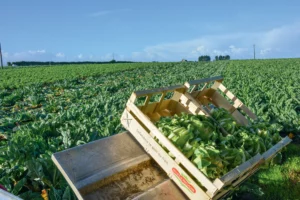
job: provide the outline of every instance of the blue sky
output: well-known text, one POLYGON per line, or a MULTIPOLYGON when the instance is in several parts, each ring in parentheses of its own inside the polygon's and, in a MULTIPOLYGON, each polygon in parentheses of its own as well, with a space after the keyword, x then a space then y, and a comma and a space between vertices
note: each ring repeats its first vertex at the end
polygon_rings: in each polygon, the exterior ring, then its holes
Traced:
POLYGON ((163 0, 142 1, 134 0, 118 1, 80 0, 76 1, 66 0, 62 1, 54 0, 49 1, 33 0, 7 0, 1 2, 0 15, 0 40, 2 47, 4 62, 26 60, 51 61, 111 61, 113 52, 116 60, 147 61, 177 61, 183 58, 190 60, 196 60, 198 56, 206 54, 211 56, 228 54, 234 59, 247 59, 253 57, 253 44, 256 44, 257 58, 267 58, 300 57, 300 0, 283 1, 273 0, 258 0, 244 1, 238 0, 218 1, 214 0, 208 1, 193 1, 163 0))

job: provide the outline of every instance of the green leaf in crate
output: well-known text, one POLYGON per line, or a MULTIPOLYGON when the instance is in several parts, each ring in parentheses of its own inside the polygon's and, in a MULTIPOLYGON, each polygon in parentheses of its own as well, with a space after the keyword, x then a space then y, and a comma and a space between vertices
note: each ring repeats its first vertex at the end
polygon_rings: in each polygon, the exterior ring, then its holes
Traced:
POLYGON ((18 194, 27 181, 27 180, 28 179, 24 178, 22 179, 19 181, 18 181, 14 187, 12 192, 14 195, 18 195, 18 194))

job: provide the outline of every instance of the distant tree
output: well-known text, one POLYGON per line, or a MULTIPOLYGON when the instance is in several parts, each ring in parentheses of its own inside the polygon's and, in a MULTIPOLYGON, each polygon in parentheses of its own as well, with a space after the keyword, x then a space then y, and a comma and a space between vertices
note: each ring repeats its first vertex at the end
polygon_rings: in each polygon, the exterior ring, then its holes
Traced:
POLYGON ((218 60, 230 60, 230 56, 228 55, 224 56, 220 55, 215 57, 217 61, 218 60))
POLYGON ((199 62, 204 61, 211 61, 211 60, 210 56, 206 55, 201 55, 203 56, 199 56, 198 59, 199 62))
POLYGON ((95 61, 90 61, 72 62, 56 62, 50 61, 52 62, 47 61, 43 62, 33 61, 23 61, 11 62, 11 65, 14 66, 31 66, 54 65, 58 65, 75 64, 101 64, 118 63, 135 63, 131 61, 120 61, 112 60, 110 61, 101 61, 103 62, 95 61))
POLYGON ((11 62, 7 62, 7 66, 12 66, 12 63, 11 62))
POLYGON ((215 60, 218 61, 219 60, 218 56, 215 56, 215 60))

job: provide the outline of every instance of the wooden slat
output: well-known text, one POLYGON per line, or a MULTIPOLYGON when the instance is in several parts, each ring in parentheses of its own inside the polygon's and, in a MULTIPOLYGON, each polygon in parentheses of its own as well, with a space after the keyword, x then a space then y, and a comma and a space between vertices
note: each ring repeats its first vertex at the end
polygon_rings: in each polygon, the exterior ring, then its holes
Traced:
POLYGON ((240 107, 250 118, 255 120, 256 118, 257 120, 257 116, 246 106, 232 93, 222 84, 220 84, 219 89, 223 92, 224 92, 226 96, 234 102, 234 106, 235 108, 239 108, 240 107))
POLYGON ((223 77, 222 76, 219 76, 215 77, 205 78, 203 79, 190 81, 185 83, 185 85, 188 89, 189 88, 194 85, 198 85, 202 83, 208 83, 214 81, 220 81, 220 83, 223 79, 223 77))
POLYGON ((214 92, 212 96, 208 96, 212 99, 211 102, 217 107, 227 109, 225 110, 230 111, 232 107, 232 105, 227 101, 225 97, 224 97, 219 93, 217 92, 218 91, 214 92))
POLYGON ((205 83, 203 87, 202 87, 200 91, 201 91, 205 89, 207 87, 208 83, 205 83))
POLYGON ((181 85, 177 85, 175 86, 165 87, 153 89, 151 90, 147 90, 135 91, 134 93, 137 98, 143 96, 151 94, 152 95, 161 93, 166 92, 166 93, 168 92, 172 92, 176 90, 184 91, 187 89, 183 86, 181 85))
POLYGON ((243 103, 238 99, 237 98, 234 102, 233 107, 237 108, 241 108, 239 107, 243 106, 243 103))
MULTIPOLYGON (((205 91, 204 89, 202 95, 198 97, 198 99, 200 102, 204 102, 205 101, 204 97, 210 98, 211 100, 208 99, 208 101, 215 105, 217 107, 226 109, 229 113, 230 112, 235 119, 238 123, 244 125, 246 125, 250 122, 237 110, 228 102, 226 98, 216 91, 212 89, 206 89, 205 91)), ((240 102, 239 99, 238 102, 240 102)))
POLYGON ((134 103, 136 101, 137 97, 135 93, 132 93, 130 97, 130 101, 134 103))
POLYGON ((153 96, 151 95, 147 95, 145 100, 144 105, 147 106, 149 102, 151 97, 153 96))
MULTIPOLYGON (((139 142, 145 149, 145 151, 151 155, 155 159, 157 163, 159 163, 163 170, 167 172, 168 176, 179 186, 182 186, 183 182, 174 173, 174 168, 182 175, 195 190, 195 192, 191 192, 191 190, 187 187, 181 187, 184 193, 191 199, 210 199, 207 195, 193 180, 168 154, 150 135, 140 124, 126 109, 121 118, 121 122, 126 129, 130 131, 139 142), (131 122, 128 124, 127 122, 130 118, 131 122)), ((138 108, 134 108, 135 105, 130 102, 128 106, 132 106, 131 109, 136 116, 142 121, 147 124, 147 127, 152 127, 154 125, 136 110, 138 108)), ((155 135, 164 146, 169 149, 170 147, 175 148, 168 140, 167 144, 166 141, 162 140, 160 136, 162 136, 166 139, 160 132, 158 136, 152 128, 150 128, 151 132, 155 135)), ((176 156, 178 154, 175 150, 171 152, 176 156)))
POLYGON ((221 85, 220 83, 219 88, 227 97, 233 101, 236 99, 237 99, 235 95, 231 92, 222 84, 221 85))
POLYGON ((198 169, 169 141, 157 128, 152 122, 148 120, 145 116, 133 103, 129 101, 127 105, 130 109, 138 118, 158 139, 177 159, 179 159, 182 164, 190 173, 194 175, 203 186, 207 188, 209 195, 213 196, 217 189, 215 185, 198 169))
POLYGON ((181 103, 185 106, 187 106, 191 100, 184 95, 181 95, 180 100, 181 103))
POLYGON ((188 106, 190 111, 195 115, 201 112, 204 114, 201 110, 200 107, 199 107, 192 103, 189 103, 188 106))
POLYGON ((146 110, 148 107, 149 102, 151 97, 151 95, 147 95, 145 100, 144 105, 143 105, 141 110, 145 113, 147 113, 147 110, 146 110))
POLYGON ((235 119, 237 123, 243 125, 243 126, 247 126, 249 123, 249 122, 245 116, 241 114, 238 110, 235 110, 232 114, 233 118, 235 119))
POLYGON ((190 99, 191 104, 190 102, 189 106, 192 110, 193 108, 194 113, 193 114, 207 115, 207 116, 209 115, 207 111, 204 109, 202 104, 193 98, 190 94, 186 92, 183 96, 185 96, 189 99, 190 99))
POLYGON ((259 170, 259 167, 255 168, 254 168, 249 171, 239 178, 239 179, 232 183, 230 189, 224 189, 222 190, 217 194, 213 197, 213 200, 217 200, 224 196, 225 195, 231 191, 243 182, 245 181, 252 176, 255 172, 259 170))
POLYGON ((239 177, 241 176, 254 166, 259 163, 263 159, 262 155, 258 154, 257 155, 245 162, 241 164, 241 165, 234 169, 229 172, 218 180, 214 181, 214 185, 215 185, 220 189, 225 186, 232 183, 235 180, 239 177))
POLYGON ((191 92, 191 93, 195 91, 198 85, 194 85, 190 92, 191 92))
POLYGON ((285 138, 284 138, 270 149, 268 150, 264 153, 261 155, 265 158, 264 159, 268 161, 269 160, 275 156, 278 152, 292 141, 287 135, 285 138))
POLYGON ((152 114, 157 104, 158 103, 151 103, 146 106, 142 106, 140 107, 144 114, 145 113, 146 115, 151 114, 152 114))
POLYGON ((166 92, 163 92, 158 103, 157 104, 154 110, 154 112, 156 112, 160 110, 160 107, 163 101, 166 94, 166 92))
POLYGON ((215 81, 213 85, 212 84, 211 89, 217 90, 221 84, 221 82, 215 81))
POLYGON ((248 107, 243 104, 241 107, 241 108, 251 119, 256 120, 257 118, 257 117, 248 107))

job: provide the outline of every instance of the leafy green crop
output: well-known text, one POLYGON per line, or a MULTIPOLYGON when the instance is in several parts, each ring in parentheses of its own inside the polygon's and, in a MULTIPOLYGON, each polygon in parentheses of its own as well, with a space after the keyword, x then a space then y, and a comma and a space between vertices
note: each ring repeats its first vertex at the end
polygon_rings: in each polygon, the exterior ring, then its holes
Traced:
MULTIPOLYGON (((0 133, 3 139, 0 140, 0 183, 21 197, 26 195, 27 199, 41 197, 41 193, 45 190, 61 199, 66 191, 67 183, 49 158, 53 153, 98 139, 118 133, 124 130, 120 123, 121 114, 132 91, 183 83, 186 80, 200 78, 204 75, 201 71, 202 67, 209 68, 209 65, 199 65, 194 62, 192 69, 190 64, 178 63, 164 63, 160 64, 144 63, 144 67, 129 71, 123 71, 105 74, 101 76, 58 81, 50 84, 41 83, 20 87, 16 89, 4 89, 0 91, 0 133), (162 79, 168 73, 170 78, 162 79), (185 76, 176 76, 185 72, 185 76), (19 189, 15 189, 17 183, 19 189), (199 69, 196 74, 195 69, 199 69)), ((214 69, 209 69, 206 75, 213 73, 214 69)), ((62 69, 55 65, 54 70, 62 69)), ((27 68, 21 68, 21 73, 27 68)), ((96 64, 90 67, 97 68, 96 64)))
MULTIPOLYGON (((204 63, 187 62, 183 63, 141 63, 98 65, 76 65, 45 67, 32 67, 0 70, 0 184, 4 185, 10 191, 26 199, 40 198, 43 188, 59 200, 70 192, 64 179, 51 162, 50 154, 120 132, 124 130, 120 124, 120 116, 131 93, 136 90, 141 90, 181 84, 189 80, 193 80, 220 75, 224 76, 224 85, 238 97, 258 116, 268 123, 279 123, 285 133, 293 132, 296 136, 300 129, 300 69, 300 59, 283 59, 281 60, 262 60, 224 61, 204 63), (35 168, 40 169, 39 178, 32 172, 35 168), (30 164, 33 158, 36 165, 30 164)), ((229 131, 237 129, 234 124, 224 128, 229 131)))
MULTIPOLYGON (((252 157, 259 153, 263 153, 277 143, 282 139, 279 134, 280 126, 276 124, 270 124, 259 122, 253 122, 253 124, 248 126, 239 126, 231 116, 225 109, 215 109, 212 114, 212 118, 200 115, 195 115, 182 113, 180 116, 175 115, 174 117, 162 117, 156 124, 157 126, 167 138, 171 140, 175 146, 201 170, 205 175, 211 179, 219 178, 252 157), (224 126, 226 131, 221 131, 224 126)), ((278 157, 280 158, 280 153, 278 157)))

